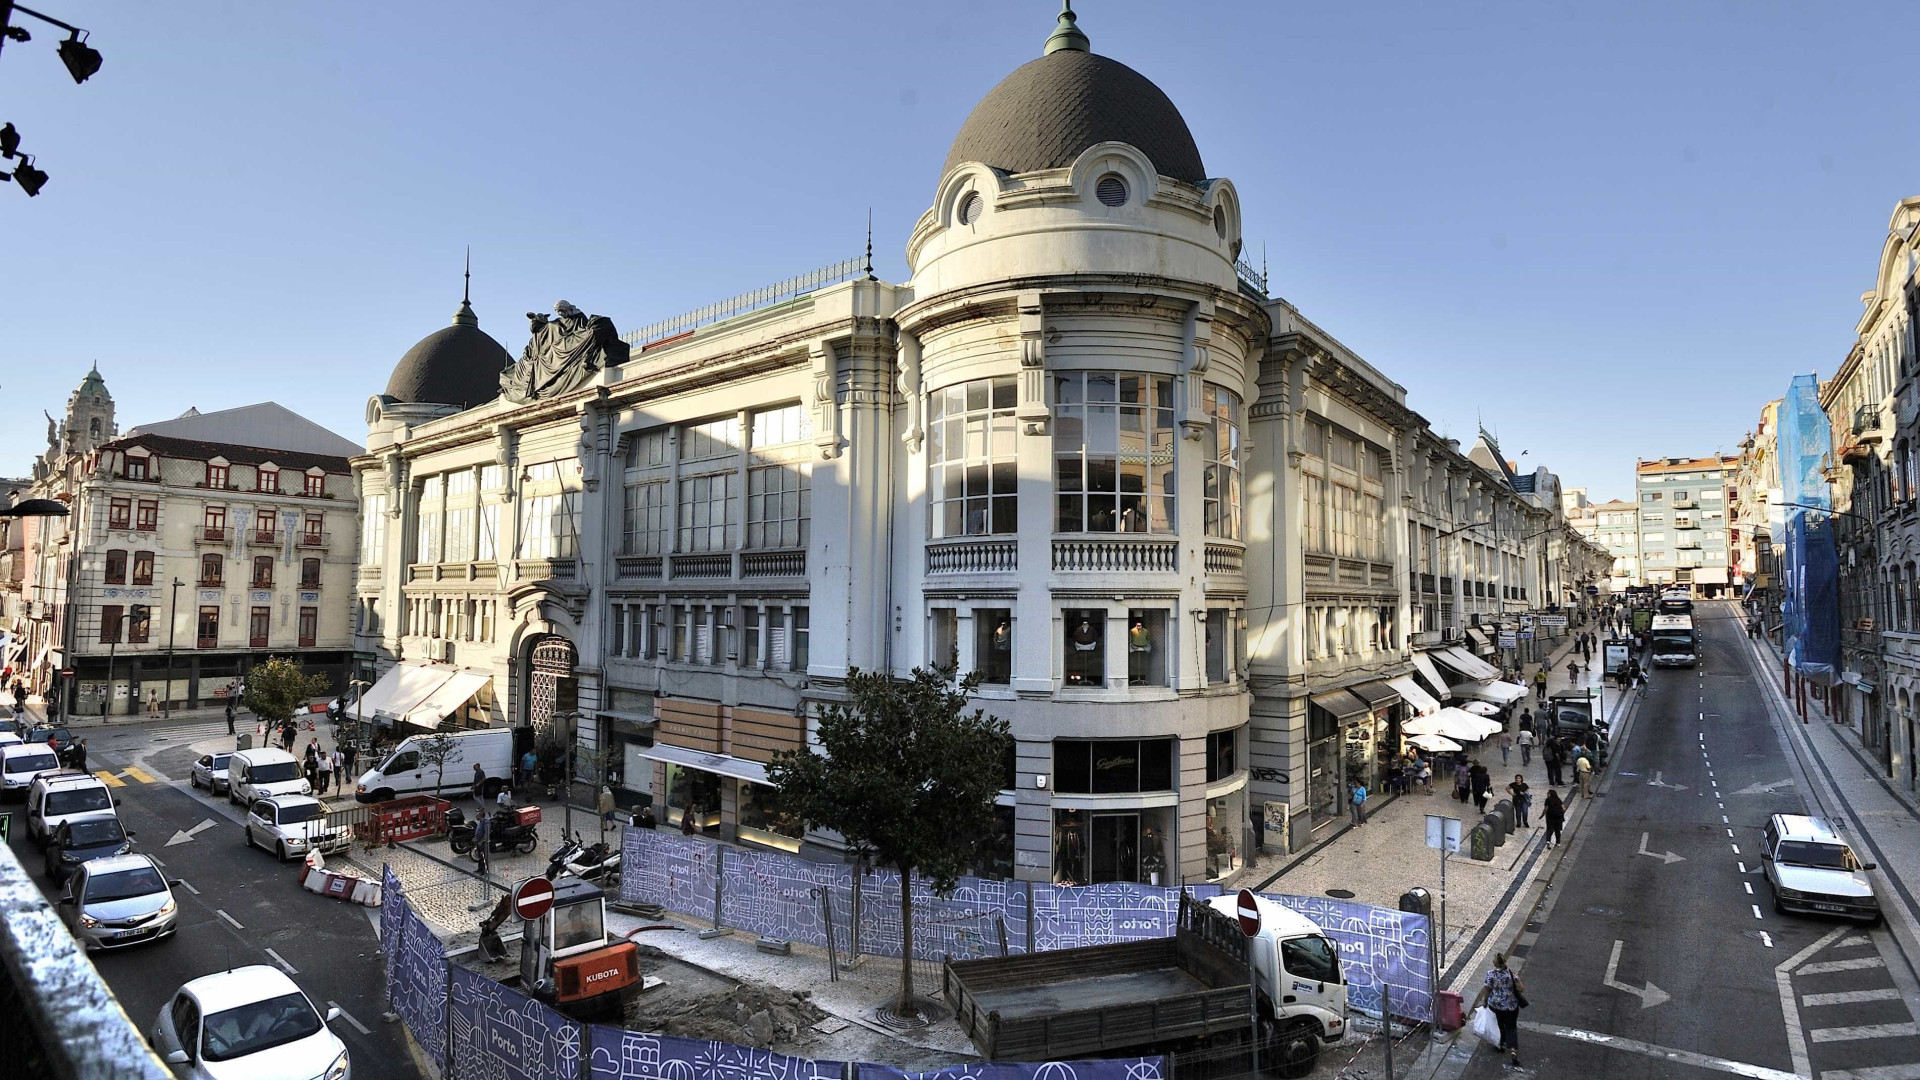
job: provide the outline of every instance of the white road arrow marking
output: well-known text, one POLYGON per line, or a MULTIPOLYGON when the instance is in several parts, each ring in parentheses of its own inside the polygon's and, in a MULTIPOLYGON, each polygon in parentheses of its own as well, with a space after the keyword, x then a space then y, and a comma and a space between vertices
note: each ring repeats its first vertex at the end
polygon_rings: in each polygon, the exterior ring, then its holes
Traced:
POLYGON ((1686 790, 1688 786, 1669 783, 1664 781, 1664 775, 1662 771, 1654 771, 1654 779, 1647 782, 1647 786, 1658 787, 1673 790, 1686 790))
POLYGON ((1666 866, 1679 861, 1684 861, 1685 857, 1677 855, 1669 850, 1663 853, 1648 850, 1649 833, 1643 832, 1641 837, 1640 844, 1637 854, 1661 859, 1666 866))
POLYGON ((1792 788, 1793 783, 1792 779, 1785 779, 1769 783, 1756 783, 1748 787, 1731 793, 1735 795, 1767 795, 1776 793, 1777 789, 1784 787, 1792 788))
POLYGON ((1616 974, 1624 941, 1615 940, 1613 946, 1603 985, 1635 996, 1640 999, 1642 1010, 1670 1001, 1670 996, 1648 980, 1643 988, 1639 988, 1617 981, 1616 974))
POLYGON ((167 842, 165 846, 172 846, 187 843, 193 840, 195 835, 207 829, 214 827, 216 823, 211 819, 206 819, 198 824, 184 831, 177 831, 167 842))

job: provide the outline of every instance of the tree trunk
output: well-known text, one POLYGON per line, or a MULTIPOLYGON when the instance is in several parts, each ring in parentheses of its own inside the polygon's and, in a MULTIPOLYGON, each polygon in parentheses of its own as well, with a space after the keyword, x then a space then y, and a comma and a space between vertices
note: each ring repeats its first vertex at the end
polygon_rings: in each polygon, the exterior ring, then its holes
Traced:
POLYGON ((901 890, 900 911, 902 926, 901 987, 896 1012, 900 1017, 914 1017, 917 1013, 915 1003, 913 969, 913 949, 911 867, 901 866, 899 872, 901 890))

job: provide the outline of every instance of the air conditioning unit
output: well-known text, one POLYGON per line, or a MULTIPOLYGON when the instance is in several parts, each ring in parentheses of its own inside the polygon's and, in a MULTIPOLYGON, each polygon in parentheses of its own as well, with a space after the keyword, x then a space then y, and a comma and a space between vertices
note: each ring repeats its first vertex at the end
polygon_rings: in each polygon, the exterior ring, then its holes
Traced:
POLYGON ((444 660, 446 656, 446 641, 431 639, 425 643, 425 653, 428 659, 435 660, 444 660))

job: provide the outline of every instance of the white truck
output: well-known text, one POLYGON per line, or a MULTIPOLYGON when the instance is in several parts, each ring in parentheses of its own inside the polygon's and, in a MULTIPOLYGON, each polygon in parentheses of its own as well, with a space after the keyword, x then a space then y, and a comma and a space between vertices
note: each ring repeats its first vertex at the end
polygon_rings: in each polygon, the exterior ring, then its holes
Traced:
POLYGON ((431 734, 414 735, 401 740, 379 764, 361 775, 356 784, 356 800, 362 803, 378 803, 409 796, 469 791, 474 783, 474 764, 482 766, 484 797, 491 799, 501 787, 510 785, 513 763, 513 731, 503 727, 446 733, 454 745, 444 764, 429 761, 422 746, 435 737, 431 734))

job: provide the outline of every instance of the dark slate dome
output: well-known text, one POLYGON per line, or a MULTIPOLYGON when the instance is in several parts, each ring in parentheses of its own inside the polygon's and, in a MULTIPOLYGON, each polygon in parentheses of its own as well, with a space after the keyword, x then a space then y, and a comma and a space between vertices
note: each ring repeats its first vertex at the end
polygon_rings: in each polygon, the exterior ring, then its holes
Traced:
POLYGON ((396 366, 384 393, 399 402, 442 404, 464 409, 486 403, 499 395, 499 375, 513 360, 497 341, 479 329, 477 317, 464 299, 450 325, 425 337, 408 351, 396 366))
POLYGON ((942 173, 966 161, 977 161, 1013 174, 1068 166, 1087 147, 1106 141, 1125 142, 1146 154, 1159 174, 1195 184, 1207 179, 1200 153, 1181 114, 1166 94, 1147 78, 1118 61, 1089 52, 1071 10, 1064 12, 1043 56, 1016 69, 991 90, 973 109, 952 145, 942 173))

